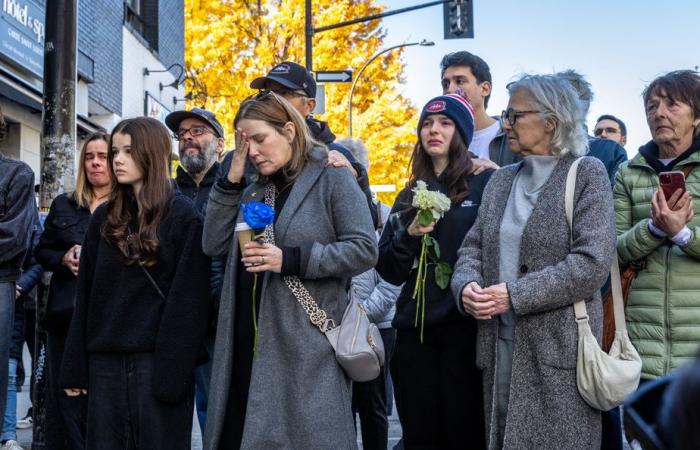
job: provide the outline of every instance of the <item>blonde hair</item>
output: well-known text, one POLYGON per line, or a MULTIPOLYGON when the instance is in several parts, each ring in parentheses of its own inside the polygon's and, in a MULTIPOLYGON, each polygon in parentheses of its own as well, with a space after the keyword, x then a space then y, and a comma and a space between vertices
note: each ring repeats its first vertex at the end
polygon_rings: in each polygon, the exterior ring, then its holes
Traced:
MULTIPOLYGON (((73 192, 72 197, 79 207, 88 208, 92 200, 93 192, 93 186, 88 182, 85 166, 87 147, 89 143, 96 141, 104 141, 109 147, 109 137, 107 133, 101 130, 91 133, 86 139, 81 148, 75 191, 73 192)), ((107 173, 111 173, 111 169, 108 166, 107 173)))

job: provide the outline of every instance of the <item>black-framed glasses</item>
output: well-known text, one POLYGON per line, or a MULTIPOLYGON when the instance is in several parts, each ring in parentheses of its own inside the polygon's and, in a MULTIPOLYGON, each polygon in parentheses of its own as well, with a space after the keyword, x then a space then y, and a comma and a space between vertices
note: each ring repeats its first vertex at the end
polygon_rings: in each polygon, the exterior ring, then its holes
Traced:
POLYGON ((506 111, 502 111, 501 118, 503 122, 507 121, 511 127, 515 125, 518 118, 521 116, 532 113, 539 113, 542 111, 536 110, 516 110, 512 108, 508 108, 506 111))
POLYGON ((179 140, 183 140, 187 134, 189 132, 192 137, 197 137, 202 135, 208 132, 208 133, 217 134, 212 130, 205 127, 192 127, 187 129, 182 128, 178 130, 178 132, 174 134, 175 139, 179 140))

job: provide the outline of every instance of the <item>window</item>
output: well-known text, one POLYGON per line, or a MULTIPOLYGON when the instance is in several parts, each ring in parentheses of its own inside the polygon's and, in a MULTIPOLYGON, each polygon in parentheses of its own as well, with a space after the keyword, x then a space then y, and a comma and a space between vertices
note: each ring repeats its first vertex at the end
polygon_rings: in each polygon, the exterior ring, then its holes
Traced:
POLYGON ((156 51, 158 50, 158 0, 124 0, 124 22, 131 31, 145 40, 145 45, 156 51))

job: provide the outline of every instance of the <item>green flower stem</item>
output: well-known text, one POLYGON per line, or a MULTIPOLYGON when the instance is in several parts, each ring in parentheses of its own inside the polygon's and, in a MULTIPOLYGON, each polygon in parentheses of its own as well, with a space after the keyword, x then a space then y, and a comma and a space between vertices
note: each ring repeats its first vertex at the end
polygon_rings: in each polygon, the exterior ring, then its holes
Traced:
POLYGON ((427 275, 428 267, 427 258, 425 261, 425 267, 423 273, 423 278, 421 282, 422 287, 421 292, 422 299, 421 300, 421 310, 422 308, 421 317, 421 329, 420 338, 422 344, 423 342, 424 327, 425 315, 425 307, 426 303, 425 292, 425 283, 427 275))
POLYGON ((424 279, 424 275, 427 249, 426 248, 426 239, 424 235, 421 241, 421 248, 418 265, 418 270, 415 287, 414 286, 413 299, 417 301, 415 319, 414 323, 414 327, 418 327, 418 321, 420 308, 421 298, 425 298, 422 294, 424 287, 422 282, 424 279))
POLYGON ((252 294, 252 312, 254 331, 254 336, 253 354, 254 356, 257 348, 258 329, 256 309, 256 291, 258 275, 259 274, 255 273, 254 278, 252 294))

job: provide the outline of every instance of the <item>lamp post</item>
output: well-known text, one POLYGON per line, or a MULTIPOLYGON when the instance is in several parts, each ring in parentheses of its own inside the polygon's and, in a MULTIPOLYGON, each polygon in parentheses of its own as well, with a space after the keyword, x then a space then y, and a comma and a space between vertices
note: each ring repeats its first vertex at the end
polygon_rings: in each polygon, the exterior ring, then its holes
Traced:
POLYGON ((417 42, 406 43, 393 46, 380 51, 371 57, 361 68, 352 83, 349 99, 349 137, 352 138, 352 103, 355 87, 365 69, 376 59, 383 54, 395 49, 405 47, 418 45, 423 46, 434 46, 435 42, 424 40, 417 42))

